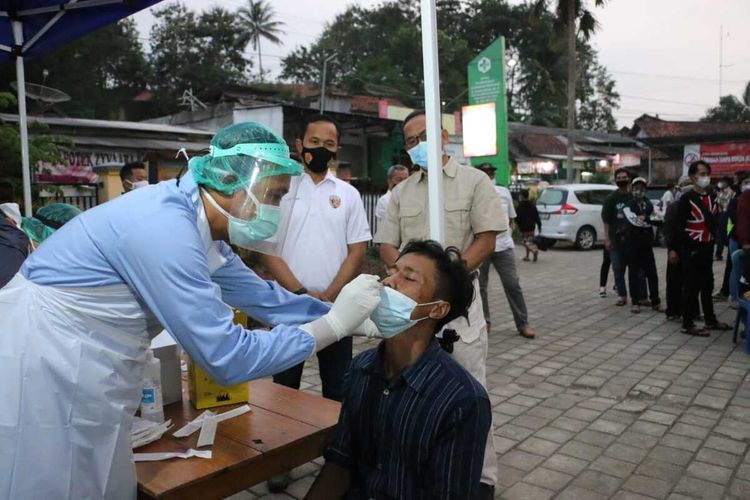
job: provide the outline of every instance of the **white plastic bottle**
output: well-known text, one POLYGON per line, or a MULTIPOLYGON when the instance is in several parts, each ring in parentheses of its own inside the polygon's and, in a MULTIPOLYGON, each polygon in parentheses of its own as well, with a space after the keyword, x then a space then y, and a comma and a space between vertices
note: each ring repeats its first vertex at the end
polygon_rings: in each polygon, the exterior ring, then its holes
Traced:
POLYGON ((163 401, 162 397, 160 360, 154 356, 150 348, 147 354, 146 363, 143 374, 143 381, 142 398, 140 407, 141 417, 159 423, 164 423, 163 401))

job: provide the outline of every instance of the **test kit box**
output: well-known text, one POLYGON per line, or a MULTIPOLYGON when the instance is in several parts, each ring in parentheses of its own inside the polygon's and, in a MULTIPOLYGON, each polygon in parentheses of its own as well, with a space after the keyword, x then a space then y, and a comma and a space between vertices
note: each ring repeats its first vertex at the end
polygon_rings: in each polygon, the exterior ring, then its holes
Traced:
MULTIPOLYGON (((188 364, 188 385, 191 404, 197 409, 203 409, 226 405, 248 402, 248 383, 242 383, 230 386, 222 386, 217 383, 199 366, 194 362, 191 359, 188 364)), ((234 318, 235 323, 243 325, 247 325, 247 318, 245 314, 236 310, 234 318)))

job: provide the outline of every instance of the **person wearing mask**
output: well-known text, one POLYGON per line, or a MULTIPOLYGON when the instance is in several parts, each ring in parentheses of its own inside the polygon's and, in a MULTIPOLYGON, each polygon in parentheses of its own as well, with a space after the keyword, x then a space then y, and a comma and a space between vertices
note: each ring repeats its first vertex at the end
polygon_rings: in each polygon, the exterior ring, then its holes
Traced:
POLYGON ((0 208, 0 288, 6 285, 13 277, 17 272, 28 255, 30 247, 30 242, 28 236, 17 224, 12 211, 14 208, 18 218, 20 219, 20 213, 17 204, 4 203, 0 208), (11 208, 10 205, 16 205, 11 208))
POLYGON ((123 194, 149 185, 147 171, 143 162, 137 161, 126 163, 120 170, 120 176, 123 190, 123 194))
POLYGON ((64 203, 54 203, 40 208, 33 217, 23 217, 21 226, 28 236, 31 244, 31 251, 35 250, 39 245, 50 237, 54 232, 76 216, 81 213, 81 210, 72 205, 64 203))
POLYGON ((411 241, 404 247, 384 282, 383 298, 371 317, 383 332, 404 332, 355 357, 347 378, 346 391, 334 437, 324 454, 326 462, 306 497, 307 500, 342 498, 449 499, 480 499, 480 482, 485 446, 491 420, 491 411, 487 392, 472 376, 441 348, 434 336, 446 323, 466 314, 474 293, 473 280, 456 248, 443 248, 435 241, 411 241))
POLYGON ((6 385, 0 415, 0 498, 136 498, 137 486, 131 443, 131 422, 141 400, 143 371, 151 338, 166 328, 189 356, 220 384, 227 385, 268 376, 304 361, 311 355, 357 330, 380 302, 381 285, 376 276, 363 275, 343 289, 332 306, 305 295, 297 296, 257 277, 230 248, 229 243, 257 251, 272 251, 284 242, 284 231, 279 229, 279 203, 303 168, 291 160, 285 140, 260 124, 249 122, 225 127, 212 138, 209 155, 191 158, 185 176, 145 187, 84 212, 66 224, 26 259, 18 274, 0 291, 0 332, 14 332, 0 337, 0 374, 6 385), (234 323, 232 306, 275 328, 270 331, 252 331, 234 323))
MULTIPOLYGON (((745 268, 734 271, 735 277, 731 282, 736 283, 736 277, 738 273, 743 277, 746 284, 750 282, 750 173, 746 172, 741 172, 738 176, 740 193, 736 205, 736 212, 733 219, 734 223, 734 236, 736 241, 737 249, 742 249, 745 253, 745 257, 744 262, 745 268)), ((749 299, 746 285, 744 290, 740 290, 740 295, 744 295, 746 299, 749 299)))
MULTIPOLYGON (((627 304, 627 298, 628 294, 625 281, 625 270, 626 266, 624 240, 625 235, 630 227, 623 210, 632 203, 632 197, 630 190, 630 175, 626 169, 620 168, 615 171, 614 177, 617 189, 607 196, 602 207, 602 218, 604 227, 605 247, 610 253, 610 257, 615 280, 615 285, 618 296, 617 306, 623 306, 627 304)), ((635 288, 639 286, 639 281, 630 281, 630 294, 633 295, 635 288)))
POLYGON ((526 250, 526 254, 523 260, 528 262, 530 254, 532 254, 536 262, 538 258, 538 249, 534 242, 535 229, 541 234, 542 226, 540 216, 535 204, 529 198, 529 194, 528 190, 524 189, 519 192, 519 202, 516 211, 516 223, 522 235, 523 243, 526 250))
POLYGON ((400 183, 408 178, 410 174, 409 169, 402 165, 393 165, 388 169, 387 178, 388 191, 378 199, 375 211, 376 220, 379 224, 385 214, 390 199, 392 190, 400 183))
MULTIPOLYGON (((430 232, 428 217, 428 175, 442 175, 444 193, 445 245, 460 249, 470 271, 474 272, 493 253, 497 234, 508 230, 507 217, 500 200, 486 175, 474 168, 462 165, 444 152, 439 165, 428 165, 427 158, 426 118, 424 110, 417 110, 408 115, 402 125, 405 145, 412 160, 421 169, 401 183, 392 193, 389 205, 373 241, 379 244, 380 257, 388 269, 398 260, 400 248, 412 239, 426 239, 430 232)), ((474 279, 475 296, 469 308, 468 317, 458 318, 445 325, 441 337, 445 344, 458 337, 451 345, 453 357, 486 388, 487 327, 483 317, 478 281, 474 279)), ((486 444, 482 482, 482 498, 492 498, 498 477, 497 460, 491 429, 486 444)), ((445 148, 449 134, 443 129, 441 137, 441 147, 445 148)))
MULTIPOLYGON (((680 250, 677 239, 672 231, 674 217, 677 210, 678 204, 674 202, 668 205, 664 215, 663 228, 665 243, 668 253, 673 252, 677 255, 677 259, 667 259, 666 274, 666 305, 665 314, 669 321, 679 321, 682 316, 682 270, 679 261, 679 254, 680 250)), ((675 197, 677 202, 683 193, 692 189, 692 182, 689 176, 683 176, 679 180, 675 197)))
MULTIPOLYGON (((716 201, 719 213, 717 219, 717 233, 716 240, 715 257, 717 261, 722 261, 724 247, 728 246, 727 235, 727 209, 730 202, 735 195, 732 185, 732 180, 728 177, 723 177, 717 184, 717 188, 716 201)), ((714 297, 717 298, 727 298, 724 296, 714 297)))
MULTIPOLYGON (((737 281, 737 274, 743 271, 733 269, 731 257, 734 252, 740 248, 737 239, 736 230, 737 220, 737 208, 739 200, 745 190, 750 188, 744 186, 750 186, 750 172, 744 171, 737 173, 735 177, 735 185, 737 189, 737 194, 730 201, 727 208, 727 229, 728 253, 722 285, 719 295, 723 297, 734 297, 738 295, 735 290, 737 281)), ((734 302, 733 307, 738 306, 734 302)))
POLYGON ((675 201, 675 194, 677 190, 675 183, 668 183, 666 189, 661 198, 661 208, 662 212, 666 212, 667 208, 675 201))
POLYGON ((709 192, 711 168, 709 164, 703 161, 696 161, 690 164, 688 171, 693 186, 692 190, 685 192, 680 198, 677 209, 671 221, 674 244, 679 248, 679 252, 669 251, 670 262, 681 265, 683 284, 682 307, 683 333, 695 336, 709 336, 708 330, 730 330, 729 326, 719 321, 714 312, 712 296, 714 281, 712 264, 718 209, 714 198, 709 192), (703 311, 706 328, 700 328, 695 325, 695 318, 699 316, 698 305, 699 296, 703 311))
MULTIPOLYGON (((650 222, 650 218, 654 212, 654 207, 646 195, 647 180, 641 177, 637 177, 632 181, 631 188, 632 199, 629 205, 624 208, 623 212, 630 226, 626 231, 624 241, 624 251, 626 264, 628 268, 628 279, 630 283, 636 283, 640 281, 640 276, 645 275, 650 295, 650 305, 655 311, 660 311, 660 304, 657 269, 653 252, 654 232, 653 227, 650 222)), ((639 314, 641 304, 646 298, 644 292, 646 287, 631 285, 631 297, 632 307, 631 312, 639 314)))
MULTIPOLYGON (((491 263, 499 276, 519 334, 525 338, 531 339, 535 338, 535 333, 529 325, 527 310, 516 267, 514 250, 515 246, 512 236, 512 227, 516 214, 511 194, 509 190, 503 186, 495 185, 495 190, 499 197, 508 216, 508 230, 499 234, 496 239, 494 253, 479 267, 479 283, 484 315, 488 331, 491 332, 491 323, 489 303, 487 288, 491 263)), ((483 163, 476 168, 486 173, 490 179, 494 183, 496 169, 491 163, 483 163)))

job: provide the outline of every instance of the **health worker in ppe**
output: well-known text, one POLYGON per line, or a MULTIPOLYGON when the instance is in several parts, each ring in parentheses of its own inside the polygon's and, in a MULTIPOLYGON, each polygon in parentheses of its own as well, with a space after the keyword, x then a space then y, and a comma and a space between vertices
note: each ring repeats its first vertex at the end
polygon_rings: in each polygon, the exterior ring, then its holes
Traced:
POLYGON ((240 123, 222 130, 212 140, 209 155, 192 159, 184 177, 141 188, 83 213, 52 234, 25 262, 19 272, 0 292, 0 371, 5 387, 0 393, 0 498, 136 498, 136 479, 130 439, 131 422, 141 397, 141 376, 150 338, 165 327, 198 364, 221 384, 233 384, 283 371, 357 329, 379 303, 381 286, 376 276, 362 275, 344 288, 333 305, 293 294, 256 276, 232 251, 227 242, 268 253, 283 243, 285 222, 280 218, 279 202, 289 189, 291 176, 300 175, 303 167, 290 159, 286 141, 268 129, 255 123, 240 123), (275 328, 270 331, 255 331, 233 324, 232 306, 275 328))

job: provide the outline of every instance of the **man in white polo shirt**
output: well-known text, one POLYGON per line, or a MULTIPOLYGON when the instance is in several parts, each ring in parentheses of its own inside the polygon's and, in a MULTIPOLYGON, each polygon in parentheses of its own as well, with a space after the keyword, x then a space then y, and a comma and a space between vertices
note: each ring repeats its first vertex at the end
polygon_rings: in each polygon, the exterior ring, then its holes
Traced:
MULTIPOLYGON (((304 121, 296 142, 297 149, 305 168, 305 173, 293 179, 290 193, 297 192, 292 214, 283 213, 283 218, 290 217, 286 238, 280 257, 264 256, 264 262, 277 281, 288 290, 300 294, 308 294, 325 301, 333 301, 343 287, 357 275, 364 259, 367 242, 372 239, 362 200, 357 190, 349 184, 337 178, 331 169, 339 147, 339 126, 332 118, 322 115, 314 115, 304 121)), ((343 396, 343 378, 352 357, 352 341, 348 337, 318 352, 323 397, 341 401, 343 396)), ((275 383, 299 389, 303 367, 301 364, 273 376, 275 383)), ((282 200, 282 213, 286 205, 282 200)))
MULTIPOLYGON (((489 331, 491 327, 487 288, 489 278, 490 262, 499 275, 512 313, 517 330, 522 337, 529 338, 535 338, 535 333, 528 325, 528 315, 525 301, 520 284, 516 267, 514 250, 515 244, 512 238, 512 224, 516 214, 511 194, 509 190, 503 186, 495 185, 494 188, 501 200, 509 219, 508 224, 509 230, 498 234, 496 240, 494 253, 480 266, 479 282, 485 320, 489 331)), ((484 163, 476 167, 488 175, 494 183, 496 169, 491 163, 484 163)))

